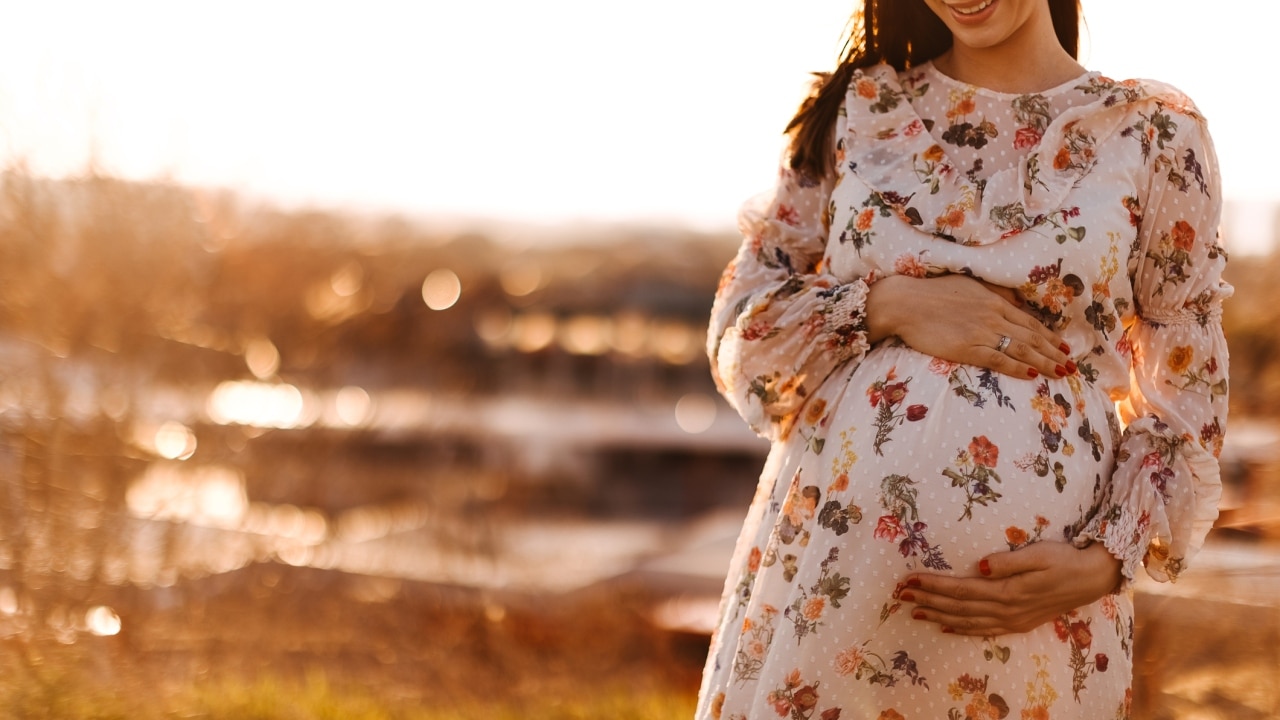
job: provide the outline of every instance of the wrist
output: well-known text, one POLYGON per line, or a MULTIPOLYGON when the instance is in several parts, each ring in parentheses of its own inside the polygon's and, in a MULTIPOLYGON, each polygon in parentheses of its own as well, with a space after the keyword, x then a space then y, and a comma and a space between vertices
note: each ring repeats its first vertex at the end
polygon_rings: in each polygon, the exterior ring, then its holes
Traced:
POLYGON ((1118 590, 1123 579, 1123 562, 1113 554, 1101 542, 1094 542, 1078 550, 1080 557, 1085 561, 1083 569, 1086 577, 1096 580, 1096 586, 1101 595, 1112 593, 1118 590))
POLYGON ((889 275, 871 285, 866 296, 866 322, 868 343, 873 344, 894 335, 898 335, 903 320, 900 310, 907 305, 902 300, 904 293, 909 292, 908 284, 914 279, 907 276, 897 275, 889 275))

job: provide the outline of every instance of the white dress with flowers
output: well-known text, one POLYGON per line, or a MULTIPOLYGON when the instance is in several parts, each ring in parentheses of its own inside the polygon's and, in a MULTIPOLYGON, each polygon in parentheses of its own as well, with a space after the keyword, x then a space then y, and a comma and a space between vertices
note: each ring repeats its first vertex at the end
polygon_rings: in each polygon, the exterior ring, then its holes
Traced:
POLYGON ((972 576, 982 556, 1042 541, 1101 542, 1120 559, 1130 580, 1140 564, 1157 580, 1176 580, 1215 520, 1227 387, 1227 351, 1220 327, 1220 305, 1231 289, 1219 279, 1226 257, 1217 240, 1220 200, 1216 161, 1203 119, 1185 95, 1150 80, 1115 82, 1092 72, 1042 94, 1000 94, 953 81, 927 65, 901 73, 880 65, 855 74, 836 131, 834 176, 813 183, 783 167, 775 191, 743 209, 744 244, 722 279, 713 311, 709 350, 720 389, 754 429, 774 443, 732 562, 699 702, 698 718, 922 720, 996 718, 1128 718, 1133 629, 1131 595, 1126 588, 1028 633, 979 639, 942 633, 936 624, 912 620, 896 593, 913 570, 972 576), (1065 378, 1018 379, 932 358, 892 340, 868 347, 863 314, 869 283, 894 273, 921 277, 962 272, 1017 291, 1029 312, 1064 337, 1080 372, 1065 378))

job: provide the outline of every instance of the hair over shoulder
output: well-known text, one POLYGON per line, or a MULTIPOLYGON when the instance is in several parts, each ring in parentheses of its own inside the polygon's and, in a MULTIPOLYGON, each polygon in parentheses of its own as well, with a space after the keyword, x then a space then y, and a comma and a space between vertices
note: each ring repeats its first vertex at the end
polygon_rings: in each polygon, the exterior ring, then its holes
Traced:
MULTIPOLYGON (((864 0, 849 20, 840 63, 834 71, 817 73, 813 91, 802 103, 784 131, 790 138, 789 149, 791 169, 812 178, 819 178, 831 171, 831 133, 854 72, 858 69, 884 63, 901 71, 931 60, 950 48, 953 39, 944 23, 920 0, 864 0)), ((1074 57, 1078 56, 1080 12, 1078 0, 1048 0, 1055 32, 1061 45, 1074 57)))

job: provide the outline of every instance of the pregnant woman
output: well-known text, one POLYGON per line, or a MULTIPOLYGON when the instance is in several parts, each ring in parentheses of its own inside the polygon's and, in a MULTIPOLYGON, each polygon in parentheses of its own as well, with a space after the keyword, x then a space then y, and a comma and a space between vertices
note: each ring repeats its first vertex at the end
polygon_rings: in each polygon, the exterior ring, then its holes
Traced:
POLYGON ((773 446, 734 555, 702 686, 697 717, 821 719, 1129 718, 1134 625, 1129 583, 1141 565, 1156 580, 1175 580, 1215 520, 1227 395, 1227 354, 1219 308, 1232 289, 1219 279, 1226 257, 1216 238, 1221 204, 1216 160, 1204 120, 1188 98, 1161 82, 1111 79, 1076 64, 1079 9, 1075 0, 867 0, 855 17, 845 58, 797 112, 775 191, 745 207, 740 223, 746 239, 717 291, 709 342, 714 374, 725 397, 773 446))

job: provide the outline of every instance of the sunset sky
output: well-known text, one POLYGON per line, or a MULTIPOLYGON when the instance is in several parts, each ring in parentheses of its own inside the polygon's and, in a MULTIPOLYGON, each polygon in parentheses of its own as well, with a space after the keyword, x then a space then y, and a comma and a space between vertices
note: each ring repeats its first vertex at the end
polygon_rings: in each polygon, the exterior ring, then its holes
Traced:
MULTIPOLYGON (((40 2, 9 10, 0 41, 0 150, 45 175, 82 173, 91 155, 103 171, 132 178, 166 177, 197 185, 223 186, 283 203, 400 211, 423 217, 482 217, 550 223, 583 220, 675 221, 705 228, 728 227, 741 200, 769 184, 781 141, 779 133, 800 96, 809 71, 832 67, 851 3, 837 0, 653 0, 638 4, 575 0, 445 0, 332 3, 274 2, 40 2)), ((1276 12, 1270 4, 1225 0, 1209 6, 1184 0, 1086 0, 1086 66, 1114 76, 1158 77, 1185 89, 1209 116, 1221 157, 1227 197, 1251 207, 1280 196, 1280 175, 1260 160, 1251 114, 1259 102, 1247 82, 1271 70, 1276 12)))

